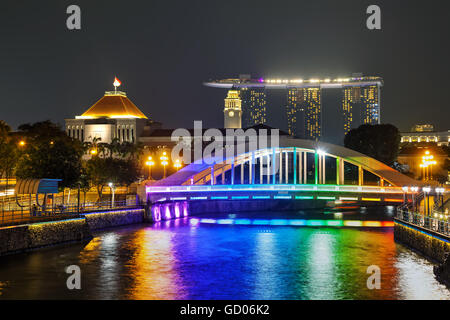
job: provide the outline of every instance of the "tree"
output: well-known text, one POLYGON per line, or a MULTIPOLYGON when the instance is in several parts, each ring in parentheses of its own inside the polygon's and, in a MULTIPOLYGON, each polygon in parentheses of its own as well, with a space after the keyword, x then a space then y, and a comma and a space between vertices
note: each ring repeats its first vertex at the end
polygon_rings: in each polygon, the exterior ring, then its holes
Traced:
POLYGON ((117 186, 120 185, 124 185, 128 186, 138 179, 139 173, 137 162, 131 159, 123 159, 108 157, 104 158, 100 157, 93 157, 86 162, 86 171, 92 184, 96 187, 98 195, 98 200, 101 201, 103 189, 110 183, 112 183, 117 186))
POLYGON ((398 153, 401 136, 399 130, 394 126, 390 124, 373 125, 365 124, 355 129, 353 129, 348 132, 345 137, 344 142, 345 147, 362 153, 368 156, 376 159, 390 166, 396 161, 398 153))
MULTIPOLYGON (((16 141, 10 134, 11 128, 7 123, 0 119, 0 177, 5 177, 8 185, 8 179, 13 176, 19 157, 19 152, 16 141)), ((8 187, 6 185, 6 190, 8 187)))
POLYGON ((57 178, 61 179, 60 188, 70 187, 71 188, 76 187, 80 177, 82 165, 81 160, 84 152, 84 148, 80 141, 68 137, 64 131, 57 125, 48 121, 34 123, 19 126, 20 133, 26 141, 24 148, 23 154, 19 160, 16 172, 17 177, 23 179, 29 178, 33 179, 52 178, 57 178))

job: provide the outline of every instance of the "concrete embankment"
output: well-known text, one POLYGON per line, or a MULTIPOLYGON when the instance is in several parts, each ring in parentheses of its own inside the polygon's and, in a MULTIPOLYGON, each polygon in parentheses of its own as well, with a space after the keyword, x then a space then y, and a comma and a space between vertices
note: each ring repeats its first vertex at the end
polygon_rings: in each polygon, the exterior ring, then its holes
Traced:
POLYGON ((438 280, 450 287, 450 237, 406 222, 395 219, 394 230, 394 236, 395 240, 406 245, 411 248, 421 253, 431 259, 440 263, 440 265, 434 266, 433 271, 438 280))
POLYGON ((87 213, 80 216, 79 218, 30 224, 0 228, 0 256, 8 254, 17 253, 48 246, 66 243, 88 241, 92 238, 92 231, 111 227, 141 223, 146 221, 145 209, 128 209, 106 212, 87 213))
POLYGON ((395 240, 419 252, 432 260, 442 263, 445 261, 446 253, 450 251, 450 238, 439 233, 402 221, 395 219, 394 222, 394 236, 395 240))
POLYGON ((101 212, 87 213, 83 215, 88 225, 90 230, 96 230, 118 226, 142 223, 146 221, 145 209, 128 209, 126 210, 121 210, 105 212, 101 212))

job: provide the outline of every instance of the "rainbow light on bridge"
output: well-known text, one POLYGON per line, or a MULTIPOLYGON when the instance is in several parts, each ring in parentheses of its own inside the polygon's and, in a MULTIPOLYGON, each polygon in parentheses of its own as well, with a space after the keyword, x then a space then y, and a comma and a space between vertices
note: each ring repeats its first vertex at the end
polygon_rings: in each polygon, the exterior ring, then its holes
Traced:
POLYGON ((317 220, 295 219, 250 219, 246 218, 232 219, 222 219, 200 218, 190 218, 190 224, 194 226, 201 224, 209 224, 232 225, 245 225, 268 226, 292 226, 315 227, 371 227, 369 228, 378 227, 394 227, 394 221, 372 221, 350 220, 317 220))

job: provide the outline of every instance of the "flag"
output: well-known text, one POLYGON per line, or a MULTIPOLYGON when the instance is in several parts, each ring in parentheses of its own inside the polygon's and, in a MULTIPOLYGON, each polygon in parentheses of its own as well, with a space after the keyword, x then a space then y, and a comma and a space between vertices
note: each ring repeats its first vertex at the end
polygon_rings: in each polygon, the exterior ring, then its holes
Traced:
POLYGON ((116 88, 121 85, 121 83, 119 79, 116 78, 118 77, 115 77, 113 85, 115 86, 113 87, 117 87, 116 88))

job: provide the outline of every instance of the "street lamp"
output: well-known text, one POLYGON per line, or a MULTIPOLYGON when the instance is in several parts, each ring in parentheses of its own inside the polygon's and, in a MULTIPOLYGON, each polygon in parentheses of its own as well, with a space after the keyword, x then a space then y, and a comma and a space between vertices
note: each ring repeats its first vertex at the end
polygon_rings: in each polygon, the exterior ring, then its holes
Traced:
POLYGON ((174 167, 176 168, 177 172, 181 166, 182 166, 179 159, 177 159, 174 164, 174 167))
POLYGON ((24 147, 26 143, 24 140, 20 140, 19 142, 19 146, 22 147, 24 147))
POLYGON ((114 206, 115 189, 115 187, 113 183, 111 182, 109 182, 108 185, 110 188, 112 193, 111 208, 115 207, 114 206))
POLYGON ((431 152, 427 150, 424 156, 422 156, 422 162, 420 165, 421 168, 423 168, 423 174, 424 180, 428 180, 428 179, 432 180, 432 166, 435 165, 436 165, 436 161, 434 160, 434 156, 429 153, 431 152), (428 171, 428 166, 430 169, 430 171, 428 171))
POLYGON ((150 156, 149 155, 148 160, 146 163, 147 167, 148 165, 149 170, 148 179, 151 180, 152 180, 151 169, 154 164, 155 164, 153 160, 152 161, 152 156, 150 156))
POLYGON ((162 166, 163 164, 163 168, 164 172, 163 175, 163 179, 166 178, 166 167, 168 164, 168 158, 165 151, 164 151, 162 156, 160 157, 161 163, 162 166))

